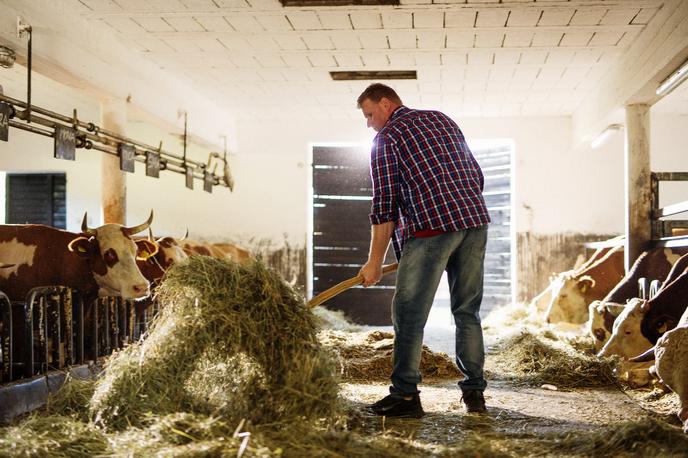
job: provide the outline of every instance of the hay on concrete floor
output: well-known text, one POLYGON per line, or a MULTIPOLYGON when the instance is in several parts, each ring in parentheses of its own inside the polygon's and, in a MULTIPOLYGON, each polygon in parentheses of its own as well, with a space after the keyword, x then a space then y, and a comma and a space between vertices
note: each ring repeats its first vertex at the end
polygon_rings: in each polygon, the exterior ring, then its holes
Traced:
POLYGON ((342 310, 331 310, 323 305, 312 308, 313 313, 316 318, 316 323, 319 329, 328 329, 340 331, 357 332, 363 330, 364 326, 357 325, 350 321, 346 316, 342 310))
MULTIPOLYGON (((319 332, 319 338, 325 347, 329 348, 336 352, 339 356, 342 378, 348 381, 371 381, 388 380, 393 368, 393 333, 379 331, 350 333, 329 330, 319 332)), ((424 378, 461 378, 462 374, 458 370, 453 360, 443 352, 434 352, 424 345, 422 349, 420 371, 424 378)))
POLYGON ((71 416, 49 415, 32 414, 18 425, 0 429, 0 457, 85 457, 89 457, 108 454, 110 450, 107 439, 103 432, 92 424, 83 422, 71 416))
POLYGON ((579 456, 661 456, 665 457, 674 456, 686 456, 688 449, 688 437, 683 433, 681 428, 672 426, 664 422, 649 417, 636 422, 626 422, 610 425, 585 434, 568 434, 543 439, 554 439, 554 445, 550 446, 553 452, 563 455, 568 454, 579 456))
POLYGON ((73 417, 84 421, 88 421, 90 416, 89 408, 89 404, 95 390, 96 381, 93 379, 80 379, 67 376, 63 384, 58 391, 52 394, 48 398, 46 408, 47 413, 54 415, 60 415, 73 417))
POLYGON ((169 270, 157 294, 162 308, 145 341, 130 346, 110 357, 91 401, 91 410, 98 424, 115 428, 144 424, 147 412, 162 415, 185 411, 208 414, 220 414, 231 423, 246 419, 255 424, 285 420, 298 416, 310 418, 330 415, 336 403, 337 387, 333 362, 318 343, 313 316, 301 298, 275 273, 259 262, 241 265, 224 260, 198 256, 169 270), (217 369, 213 377, 204 376, 210 365, 217 369))
POLYGON ((578 351, 564 340, 560 340, 551 330, 538 334, 524 332, 501 342, 495 350, 490 352, 486 364, 489 373, 498 373, 499 377, 520 384, 535 386, 550 384, 562 389, 584 387, 596 387, 614 384, 616 380, 613 374, 615 360, 606 358, 602 359, 578 351))

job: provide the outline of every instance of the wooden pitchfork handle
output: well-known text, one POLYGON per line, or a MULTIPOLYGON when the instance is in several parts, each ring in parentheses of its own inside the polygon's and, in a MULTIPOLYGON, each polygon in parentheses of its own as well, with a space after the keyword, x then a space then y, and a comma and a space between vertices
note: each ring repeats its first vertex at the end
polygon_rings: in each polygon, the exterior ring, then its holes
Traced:
MULTIPOLYGON (((362 275, 359 275, 348 279, 326 290, 312 298, 308 303, 309 308, 313 308, 325 302, 333 297, 350 288, 363 283, 364 279, 362 275)), ((382 273, 384 275, 397 270, 398 268, 398 263, 394 263, 392 264, 383 266, 382 273)))

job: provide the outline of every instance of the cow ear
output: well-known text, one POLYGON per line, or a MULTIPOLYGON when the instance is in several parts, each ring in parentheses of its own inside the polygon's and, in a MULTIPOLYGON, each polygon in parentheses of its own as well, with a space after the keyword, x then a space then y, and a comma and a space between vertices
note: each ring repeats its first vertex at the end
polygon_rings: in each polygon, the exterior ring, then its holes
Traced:
POLYGON ((585 277, 580 278, 577 284, 577 285, 579 289, 582 293, 586 293, 589 289, 593 287, 595 282, 592 278, 588 276, 583 276, 585 277))
POLYGON ((149 240, 141 239, 143 240, 136 240, 135 242, 137 246, 137 260, 146 260, 156 255, 158 251, 158 244, 149 240))
POLYGON ((92 248, 91 239, 82 236, 74 239, 68 245, 68 249, 72 252, 79 256, 86 257, 90 255, 92 248))

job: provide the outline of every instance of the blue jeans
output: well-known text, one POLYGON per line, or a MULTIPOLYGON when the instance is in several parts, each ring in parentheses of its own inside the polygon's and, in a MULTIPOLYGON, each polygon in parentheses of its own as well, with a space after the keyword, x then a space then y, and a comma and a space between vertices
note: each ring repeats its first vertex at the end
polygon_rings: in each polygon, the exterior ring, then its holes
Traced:
POLYGON ((392 305, 392 316, 395 333, 394 348, 394 360, 390 392, 407 395, 418 393, 417 385, 422 381, 419 369, 424 329, 442 273, 447 270, 450 291, 451 309, 456 326, 455 337, 457 366, 466 378, 458 383, 462 391, 477 389, 482 391, 488 386, 483 376, 484 356, 483 335, 479 313, 483 292, 484 259, 487 236, 487 225, 425 238, 411 238, 405 243, 397 272, 396 289, 392 305))

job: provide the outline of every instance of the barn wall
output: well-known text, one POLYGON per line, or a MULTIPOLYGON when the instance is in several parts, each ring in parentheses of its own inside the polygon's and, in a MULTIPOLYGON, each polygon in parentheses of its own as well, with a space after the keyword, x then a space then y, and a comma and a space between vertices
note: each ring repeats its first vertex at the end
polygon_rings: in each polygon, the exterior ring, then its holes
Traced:
MULTIPOLYGON (((310 149, 313 144, 343 143, 369 145, 375 132, 365 128, 363 117, 328 120, 266 120, 237 122, 235 138, 230 139, 230 163, 237 186, 232 194, 225 188, 215 188, 212 194, 203 193, 199 181, 193 191, 185 189, 182 175, 164 172, 158 180, 144 176, 142 164, 137 164, 137 174, 127 176, 128 202, 128 222, 134 223, 144 219, 152 207, 156 212, 154 227, 157 234, 179 236, 188 228, 193 239, 234 242, 260 253, 296 284, 305 285, 307 268, 306 247, 309 232, 310 204, 310 149)), ((572 267, 582 241, 599 239, 623 232, 623 136, 620 132, 599 150, 572 140, 571 118, 565 117, 541 118, 476 119, 455 117, 469 139, 511 138, 515 146, 513 212, 514 231, 517 239, 516 260, 517 286, 516 297, 521 300, 528 298, 545 286, 550 273, 572 267)), ((100 194, 100 153, 79 149, 76 163, 52 159, 52 140, 12 129, 10 143, 0 142, 0 171, 66 172, 68 189, 67 220, 69 230, 78 230, 84 210, 88 210, 90 224, 101 223, 100 194)), ((685 171, 688 116, 654 115, 652 119, 652 169, 665 171, 685 171)), ((61 113, 70 113, 75 106, 81 119, 100 120, 100 104, 79 92, 36 75, 34 79, 34 103, 61 113)), ((131 120, 126 134, 154 145, 163 140, 166 149, 182 152, 179 139, 148 123, 131 120)), ((24 81, 21 72, 0 74, 0 82, 8 95, 24 99, 24 81)), ((664 204, 683 199, 688 193, 685 187, 665 185, 664 204)), ((205 161, 209 150, 190 144, 188 155, 196 160, 205 161)))

